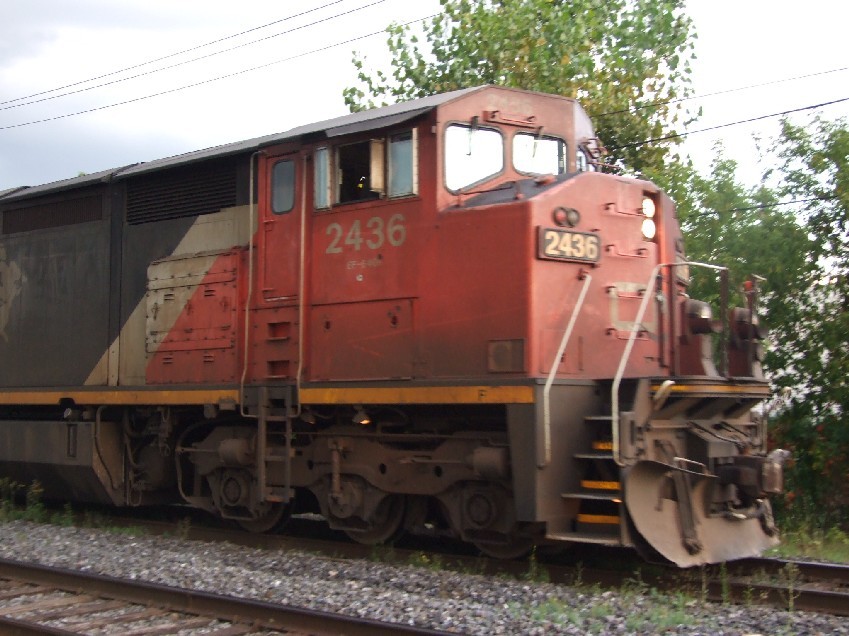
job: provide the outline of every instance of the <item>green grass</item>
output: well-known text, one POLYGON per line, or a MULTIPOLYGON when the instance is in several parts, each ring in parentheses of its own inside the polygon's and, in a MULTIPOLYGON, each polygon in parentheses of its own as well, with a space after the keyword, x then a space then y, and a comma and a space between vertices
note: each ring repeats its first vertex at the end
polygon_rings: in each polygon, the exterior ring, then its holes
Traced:
POLYGON ((849 534, 838 528, 822 529, 802 526, 781 531, 781 544, 768 552, 767 556, 776 556, 786 558, 804 558, 843 563, 849 563, 849 534))
POLYGON ((622 614, 620 604, 635 608, 625 620, 624 627, 630 633, 661 633, 674 627, 691 625, 694 620, 690 608, 698 602, 693 597, 684 593, 666 594, 643 584, 638 575, 635 581, 626 584, 614 595, 607 598, 596 589, 588 589, 588 596, 593 597, 595 601, 582 605, 575 605, 563 600, 549 598, 541 603, 530 606, 517 604, 511 606, 511 612, 516 616, 530 617, 535 623, 548 623, 561 626, 571 626, 586 634, 604 633, 609 630, 608 616, 622 614), (633 603, 639 599, 649 599, 650 602, 633 603))
MULTIPOLYGON (((21 520, 67 527, 75 526, 101 529, 111 533, 134 536, 140 536, 148 533, 144 528, 136 526, 126 527, 113 525, 107 516, 85 510, 81 518, 75 513, 70 503, 65 503, 61 511, 50 510, 43 503, 43 489, 37 480, 27 487, 3 477, 0 481, 0 523, 21 520)), ((188 527, 184 528, 178 523, 177 534, 188 531, 188 527)))

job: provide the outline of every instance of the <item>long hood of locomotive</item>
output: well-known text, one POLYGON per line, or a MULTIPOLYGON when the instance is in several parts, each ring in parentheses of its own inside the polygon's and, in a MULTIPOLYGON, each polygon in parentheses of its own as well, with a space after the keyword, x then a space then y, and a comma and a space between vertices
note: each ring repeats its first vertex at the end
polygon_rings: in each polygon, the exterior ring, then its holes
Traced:
MULTIPOLYGON (((251 224, 246 205, 195 217, 125 225, 119 234, 112 218, 4 238, 0 258, 3 275, 0 331, 1 383, 7 387, 234 385, 244 371, 243 343, 247 344, 248 381, 293 381, 300 365, 304 383, 384 380, 496 380, 546 377, 551 368, 566 325, 576 310, 575 330, 558 365, 558 373, 566 377, 611 378, 654 267, 679 237, 671 203, 651 183, 589 172, 561 180, 528 180, 469 197, 461 205, 437 212, 419 200, 358 205, 329 215, 306 214, 303 311, 298 300, 300 248, 297 231, 280 232, 289 243, 273 243, 273 228, 257 217, 253 270, 246 254, 251 224), (650 242, 641 235, 643 197, 656 197, 658 237, 650 242), (250 287, 252 291, 247 338, 243 321, 250 287), (589 284, 584 304, 575 309, 583 285, 589 284), (350 239, 358 227, 362 240, 350 239)), ((658 310, 654 302, 643 320, 629 375, 657 375, 658 310)))
MULTIPOLYGON (((248 241, 247 205, 203 215, 144 224, 126 224, 118 234, 115 220, 105 211, 99 220, 4 237, 0 249, 0 271, 2 275, 0 315, 0 386, 11 387, 139 386, 149 383, 147 368, 150 356, 162 347, 174 349, 174 339, 210 339, 218 326, 231 325, 218 331, 226 338, 226 349, 234 349, 235 322, 216 319, 211 330, 200 332, 198 299, 204 298, 205 282, 221 278, 220 268, 228 262, 223 254, 248 241), (156 262, 193 258, 191 270, 175 268, 168 272, 156 262)), ((236 297, 230 304, 235 311, 236 297)))

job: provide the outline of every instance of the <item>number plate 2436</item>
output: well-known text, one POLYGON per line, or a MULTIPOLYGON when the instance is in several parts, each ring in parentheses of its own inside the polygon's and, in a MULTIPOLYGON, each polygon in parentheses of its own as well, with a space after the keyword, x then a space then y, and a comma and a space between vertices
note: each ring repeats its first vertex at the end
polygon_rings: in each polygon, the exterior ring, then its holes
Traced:
POLYGON ((562 229, 539 227, 539 239, 538 254, 540 258, 545 259, 586 262, 597 262, 599 258, 600 246, 600 239, 597 234, 576 232, 562 229))

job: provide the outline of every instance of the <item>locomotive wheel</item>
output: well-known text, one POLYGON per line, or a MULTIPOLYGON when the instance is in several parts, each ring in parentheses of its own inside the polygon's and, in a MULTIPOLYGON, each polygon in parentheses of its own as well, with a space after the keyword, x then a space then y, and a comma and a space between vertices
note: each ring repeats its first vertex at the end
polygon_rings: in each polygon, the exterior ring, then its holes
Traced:
POLYGON ((513 537, 508 543, 473 542, 477 549, 484 555, 495 559, 506 560, 518 559, 527 556, 531 551, 534 545, 533 539, 520 537, 513 537))
POLYGON ((259 534, 281 529, 287 524, 291 517, 291 505, 287 505, 283 503, 273 503, 268 505, 268 509, 265 514, 255 519, 247 520, 238 520, 237 523, 243 529, 249 532, 259 534))
POLYGON ((406 507, 404 497, 400 495, 389 495, 382 500, 371 519, 372 527, 367 530, 345 530, 346 534, 353 540, 366 545, 374 545, 381 544, 396 538, 400 533, 405 517, 406 507))

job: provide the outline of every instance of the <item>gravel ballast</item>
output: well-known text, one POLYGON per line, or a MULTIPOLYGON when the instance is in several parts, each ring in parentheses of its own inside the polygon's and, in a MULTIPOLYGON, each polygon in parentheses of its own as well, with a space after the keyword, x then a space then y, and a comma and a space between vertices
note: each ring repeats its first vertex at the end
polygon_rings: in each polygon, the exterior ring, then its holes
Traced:
POLYGON ((679 634, 698 635, 849 634, 846 618, 799 612, 778 611, 772 608, 705 603, 691 595, 664 595, 637 585, 624 591, 611 591, 460 573, 436 568, 396 565, 360 560, 343 560, 291 551, 261 550, 225 544, 183 540, 171 537, 129 536, 103 530, 44 525, 16 521, 0 524, 0 557, 261 600, 467 634, 679 634))

